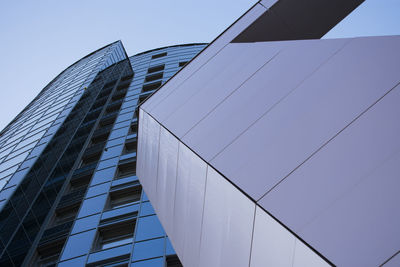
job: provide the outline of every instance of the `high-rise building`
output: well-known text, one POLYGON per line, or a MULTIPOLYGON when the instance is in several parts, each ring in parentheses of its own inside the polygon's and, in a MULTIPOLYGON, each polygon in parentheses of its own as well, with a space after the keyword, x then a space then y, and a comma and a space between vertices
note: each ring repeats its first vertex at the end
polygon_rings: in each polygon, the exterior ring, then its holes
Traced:
POLYGON ((205 44, 179 45, 156 49, 128 57, 120 40, 94 52, 70 66, 46 86, 39 94, 0 134, 0 266, 176 266, 181 265, 136 176, 137 116, 137 106, 204 48, 205 44))

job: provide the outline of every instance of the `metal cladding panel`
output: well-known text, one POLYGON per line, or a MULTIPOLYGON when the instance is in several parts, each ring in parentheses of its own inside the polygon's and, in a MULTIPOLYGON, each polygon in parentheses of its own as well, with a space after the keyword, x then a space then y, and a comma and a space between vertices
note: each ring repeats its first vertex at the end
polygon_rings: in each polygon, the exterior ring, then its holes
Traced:
POLYGON ((157 183, 157 201, 156 208, 157 214, 161 221, 166 232, 172 235, 173 233, 173 220, 175 192, 176 179, 178 155, 178 150, 179 144, 177 139, 164 128, 161 127, 160 138, 158 166, 157 183))
POLYGON ((293 235, 282 226, 275 222, 269 215, 264 212, 261 208, 257 207, 256 212, 252 245, 251 260, 250 265, 251 267, 266 266, 278 266, 287 267, 292 266, 296 239, 293 235))
POLYGON ((223 177, 211 168, 208 168, 204 208, 200 250, 200 259, 199 266, 235 266, 239 267, 248 266, 250 258, 250 251, 255 210, 255 204, 232 185, 223 177))
MULTIPOLYGON (((146 171, 140 170, 145 165, 138 165, 139 177, 146 191, 153 192, 157 187, 157 194, 149 196, 151 203, 157 202, 157 213, 180 259, 184 266, 249 266, 251 253, 252 261, 251 266, 263 266, 267 263, 275 264, 282 263, 280 266, 307 266, 326 266, 325 261, 316 254, 259 207, 244 194, 235 187, 187 147, 168 132, 165 128, 161 127, 159 154, 159 158, 153 159, 148 163, 158 170, 158 179, 148 179, 146 171)), ((140 125, 144 124, 142 132, 146 132, 146 120, 151 119, 145 112, 141 112, 140 119, 140 125)), ((145 152, 141 149, 138 155, 140 161, 145 152)), ((139 136, 139 142, 143 143, 143 136, 139 136)), ((159 128, 154 127, 151 129, 160 132, 159 128)))
POLYGON ((280 0, 261 0, 260 3, 262 5, 266 8, 268 9, 268 8, 272 7, 275 3, 279 1, 280 0))
POLYGON ((390 259, 387 263, 382 266, 386 267, 396 267, 400 266, 400 253, 397 253, 394 257, 390 259))
POLYGON ((298 42, 270 42, 262 43, 264 48, 275 51, 277 46, 282 49, 277 55, 250 78, 204 118, 184 136, 182 140, 207 161, 213 158, 227 146, 243 133, 250 126, 258 120, 262 115, 266 113, 286 97, 319 68, 323 64, 348 42, 350 39, 339 39, 335 40, 313 40, 298 42), (282 78, 283 73, 291 73, 282 78))
POLYGON ((141 179, 141 183, 143 187, 145 192, 152 201, 152 204, 156 210, 158 201, 157 200, 158 195, 156 191, 157 179, 157 167, 159 151, 160 125, 152 118, 145 112, 141 111, 142 116, 140 119, 139 130, 140 128, 141 135, 139 135, 138 144, 139 148, 138 155, 137 175, 140 177, 144 177, 147 179, 141 179))
POLYGON ((330 266, 322 258, 309 248, 302 242, 259 207, 256 207, 256 211, 253 235, 250 267, 269 266, 294 267, 317 267, 330 266))
POLYGON ((151 114, 161 123, 169 117, 174 112, 196 94, 202 88, 218 77, 220 70, 225 68, 229 64, 233 64, 239 59, 236 57, 232 57, 232 52, 238 56, 245 52, 245 46, 232 46, 224 49, 209 61, 194 75, 189 78, 182 84, 178 87, 170 94, 166 98, 163 103, 167 103, 167 105, 161 104, 151 111, 151 114))
POLYGON ((312 267, 320 267, 329 266, 331 265, 326 262, 319 256, 302 242, 297 239, 296 240, 294 255, 293 262, 293 267, 305 267, 303 266, 312 267))
MULTIPOLYGON (((400 55, 397 51, 400 44, 400 37, 381 37, 377 38, 358 38, 353 40, 309 77, 295 90, 260 119, 216 157, 210 161, 212 165, 248 194, 256 201, 260 198, 311 156, 352 121, 399 82, 400 78, 397 71, 400 67, 400 55)), ((293 75, 282 70, 285 76, 293 75)))
POLYGON ((169 81, 149 99, 141 106, 144 110, 154 115, 157 120, 161 121, 157 115, 163 114, 162 109, 168 107, 168 103, 165 103, 165 99, 173 92, 180 87, 181 84, 200 69, 224 47, 235 37, 252 23, 267 10, 261 4, 257 4, 246 13, 207 47, 191 62, 169 81), (156 112, 158 109, 159 113, 156 112))
POLYGON ((398 177, 400 170, 400 127, 398 123, 400 112, 400 86, 398 86, 323 148, 263 198, 259 203, 261 205, 323 254, 339 266, 378 266, 397 252, 400 247, 400 217, 397 211, 400 198, 398 191, 400 184, 398 177))
POLYGON ((190 79, 181 86, 180 90, 191 93, 191 96, 185 101, 176 103, 175 109, 172 113, 163 123, 166 128, 172 129, 177 136, 181 137, 199 122, 203 118, 212 111, 252 76, 256 72, 271 60, 275 56, 284 45, 276 45, 276 43, 250 43, 248 44, 229 44, 211 61, 205 67, 206 72, 198 75, 204 83, 199 83, 197 79, 190 79), (212 78, 202 78, 205 76, 209 76, 209 74, 213 74, 212 78))
POLYGON ((169 235, 175 249, 179 255, 184 266, 198 266, 199 260, 200 241, 204 202, 207 166, 206 163, 199 158, 184 145, 180 142, 179 149, 179 154, 175 196, 174 219, 173 226, 174 224, 173 236, 169 235))

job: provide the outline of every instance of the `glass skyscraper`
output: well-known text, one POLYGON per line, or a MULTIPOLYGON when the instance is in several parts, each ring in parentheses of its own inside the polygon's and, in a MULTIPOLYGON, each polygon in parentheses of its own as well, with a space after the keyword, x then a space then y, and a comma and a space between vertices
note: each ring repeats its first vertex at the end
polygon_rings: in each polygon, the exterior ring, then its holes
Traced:
POLYGON ((136 176, 136 160, 138 105, 142 102, 204 48, 206 44, 193 44, 172 46, 144 52, 131 57, 127 56, 121 42, 117 41, 92 53, 70 66, 46 86, 39 94, 0 134, 0 266, 181 266, 179 261, 136 176))

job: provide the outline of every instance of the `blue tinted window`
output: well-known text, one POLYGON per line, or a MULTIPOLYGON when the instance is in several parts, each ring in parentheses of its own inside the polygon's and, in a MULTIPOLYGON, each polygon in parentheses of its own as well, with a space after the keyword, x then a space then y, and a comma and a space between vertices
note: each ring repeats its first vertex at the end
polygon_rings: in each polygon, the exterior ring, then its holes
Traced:
POLYGON ((133 261, 143 260, 145 259, 154 258, 159 256, 163 256, 164 252, 164 248, 165 240, 164 238, 157 238, 159 239, 154 239, 152 240, 135 243, 133 253, 133 261))
POLYGON ((130 125, 130 121, 128 121, 130 120, 119 123, 115 124, 113 128, 116 129, 118 129, 124 127, 129 127, 130 125))
POLYGON ((98 170, 103 169, 114 166, 116 166, 118 162, 118 157, 116 157, 111 159, 100 161, 97 168, 98 170))
POLYGON ((119 138, 113 140, 109 141, 108 140, 107 147, 111 147, 119 144, 123 144, 125 140, 125 138, 123 137, 119 138))
POLYGON ((87 199, 85 199, 81 207, 78 218, 84 217, 90 215, 101 212, 103 210, 107 197, 107 195, 105 194, 99 196, 87 199))
POLYGON ((139 218, 138 223, 136 237, 136 241, 140 241, 153 238, 160 237, 165 235, 164 231, 156 215, 151 215, 153 216, 150 216, 139 218))
POLYGON ((146 202, 142 203, 140 212, 140 216, 143 216, 155 214, 155 212, 150 202, 146 202))
POLYGON ((116 123, 121 122, 125 120, 130 120, 133 116, 133 114, 131 113, 124 113, 126 114, 119 115, 116 121, 116 123))
POLYGON ((116 167, 112 167, 110 168, 101 170, 96 172, 93 177, 92 180, 91 185, 93 185, 110 181, 113 179, 116 169, 116 167))
POLYGON ((119 156, 121 154, 123 147, 123 145, 119 145, 114 147, 108 148, 107 147, 107 151, 104 151, 102 157, 102 159, 107 159, 113 157, 119 156))
POLYGON ((176 253, 171 243, 169 238, 167 236, 166 241, 166 250, 165 254, 168 255, 172 255, 176 254, 176 253))
POLYGON ((88 253, 91 247, 96 231, 97 230, 93 230, 71 236, 70 236, 64 249, 61 259, 62 260, 75 257, 86 254, 88 253))
POLYGON ((81 257, 69 260, 62 262, 57 265, 59 267, 63 267, 80 266, 84 266, 86 261, 86 256, 83 256, 81 257))
POLYGON ((98 224, 100 218, 100 214, 98 214, 91 216, 87 217, 77 220, 76 221, 73 228, 72 233, 73 234, 85 231, 91 229, 96 228, 98 224))
POLYGON ((131 266, 134 267, 164 267, 164 259, 162 258, 157 258, 155 259, 147 260, 133 263, 131 266))
POLYGON ((124 128, 122 128, 115 130, 112 131, 109 137, 110 140, 116 138, 124 136, 128 133, 128 127, 124 128))
POLYGON ((98 195, 103 194, 108 192, 110 185, 110 181, 109 183, 105 183, 93 186, 89 188, 87 194, 86 192, 86 197, 89 198, 98 195))

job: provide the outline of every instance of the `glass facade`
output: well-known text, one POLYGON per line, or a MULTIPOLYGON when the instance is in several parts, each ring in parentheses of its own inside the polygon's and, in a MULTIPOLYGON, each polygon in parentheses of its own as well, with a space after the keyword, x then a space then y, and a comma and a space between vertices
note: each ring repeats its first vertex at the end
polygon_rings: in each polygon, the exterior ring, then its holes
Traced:
POLYGON ((128 58, 120 40, 94 52, 69 67, 52 81, 0 134, 0 266, 85 266, 179 266, 179 261, 159 221, 136 176, 137 106, 205 47, 204 43, 174 46, 152 50, 128 58))

